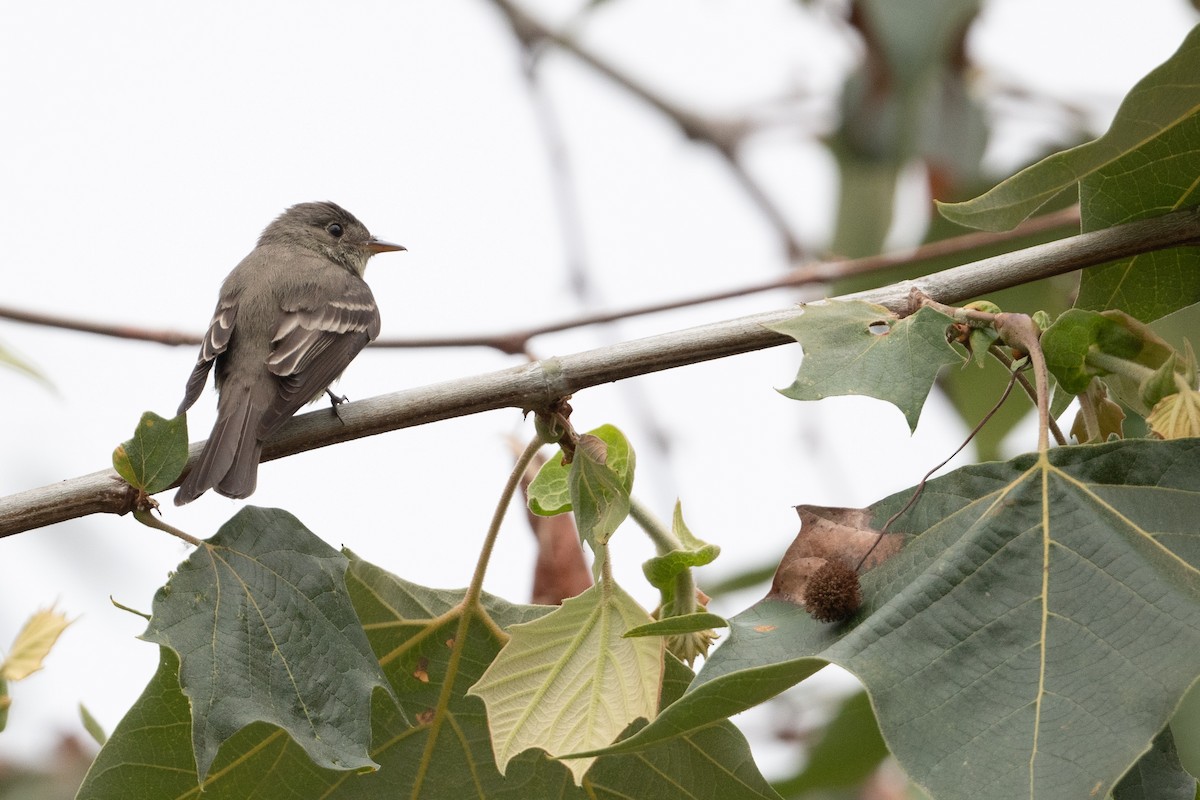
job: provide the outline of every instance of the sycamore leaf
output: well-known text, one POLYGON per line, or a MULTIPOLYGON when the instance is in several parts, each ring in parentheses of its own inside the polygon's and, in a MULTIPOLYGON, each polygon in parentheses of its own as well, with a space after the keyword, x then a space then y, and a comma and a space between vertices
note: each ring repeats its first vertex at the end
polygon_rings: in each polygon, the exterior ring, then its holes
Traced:
MULTIPOLYGON (((831 662, 857 674, 872 699, 884 737, 909 776, 934 798, 960 797, 965 785, 979 799, 1103 797, 1153 743, 1200 672, 1200 557, 1200 439, 1165 442, 1135 440, 1066 448, 962 469, 928 484, 920 500, 893 525, 910 536, 905 548, 863 576, 864 611, 845 626, 823 626, 790 601, 771 596, 731 619, 729 639, 710 656, 688 692, 636 735, 602 752, 630 752, 742 711, 786 689, 831 662)), ((885 519, 909 501, 905 490, 871 508, 875 520, 885 519)))
POLYGON ((585 434, 580 437, 568 475, 569 492, 579 534, 595 551, 603 547, 630 512, 630 492, 633 470, 633 452, 624 438, 615 428, 611 428, 624 444, 623 451, 629 454, 628 469, 624 471, 616 463, 610 464, 610 443, 594 434, 585 434))
MULTIPOLYGON (((465 694, 500 650, 505 629, 550 613, 551 607, 518 606, 484 593, 478 606, 465 607, 463 592, 432 589, 412 584, 348 553, 350 564, 346 579, 351 599, 400 706, 382 692, 376 692, 371 710, 372 756, 381 769, 364 774, 318 768, 291 738, 275 727, 258 722, 240 731, 223 746, 204 786, 204 800, 248 800, 271 797, 335 800, 398 797, 420 800, 581 800, 627 797, 669 797, 684 800, 779 800, 756 769, 744 737, 727 721, 651 749, 647 754, 599 758, 579 789, 563 764, 534 749, 511 760, 503 776, 494 764, 483 702, 465 694), (679 764, 678 773, 664 774, 658 764, 679 764)), ((196 797, 197 778, 191 745, 189 701, 180 688, 177 657, 163 647, 158 672, 105 744, 79 791, 78 800, 126 800, 131 797, 196 797)), ((665 701, 677 699, 693 676, 689 670, 670 658, 662 688, 665 701)))
MULTIPOLYGON (((572 505, 570 482, 571 464, 564 463, 564 452, 560 449, 544 463, 527 489, 528 507, 533 513, 543 516, 550 516, 571 511, 572 505)), ((631 490, 636 460, 630 443, 621 431, 612 425, 603 425, 585 434, 601 440, 605 446, 605 465, 619 476, 619 480, 627 493, 631 490)))
POLYGON ((143 414, 132 439, 118 446, 113 453, 113 465, 118 474, 133 486, 150 495, 168 488, 181 473, 186 464, 188 453, 188 434, 185 414, 168 420, 148 411, 143 414))
POLYGON ((44 659, 61 634, 71 623, 65 615, 51 608, 38 611, 29 618, 18 634, 8 655, 0 664, 0 678, 12 681, 22 680, 42 668, 44 659))
POLYGON ((727 627, 728 623, 722 616, 708 612, 698 612, 689 614, 669 617, 632 628, 623 634, 627 638, 631 638, 657 636, 661 637, 680 636, 687 634, 708 631, 714 628, 727 627))
MULTIPOLYGON (((659 639, 623 638, 623 633, 650 620, 646 612, 620 587, 612 582, 592 587, 577 597, 565 600, 561 607, 540 619, 510 628, 512 638, 469 692, 486 703, 496 762, 504 772, 510 759, 533 747, 556 756, 595 749, 611 743, 627 726, 639 717, 650 719, 656 712, 663 667, 663 642, 659 639)), ((565 762, 579 785, 595 758, 577 758, 565 762)))
MULTIPOLYGON (((1178 129, 1195 124, 1200 103, 1200 26, 1194 28, 1174 55, 1136 84, 1124 99, 1108 131, 1098 139, 1048 157, 1014 175, 981 196, 962 203, 938 204, 942 214, 955 223, 988 230, 1010 230, 1055 196, 1095 174, 1114 167, 1127 172, 1158 159, 1144 152, 1163 137, 1176 138, 1178 129)), ((1196 174, 1193 155, 1173 140, 1174 156, 1191 162, 1190 166, 1176 163, 1168 168, 1178 179, 1167 182, 1175 192, 1176 202, 1156 206, 1155 214, 1187 202, 1187 192, 1194 192, 1187 176, 1196 174)), ((1116 190, 1096 184, 1095 193, 1111 197, 1130 196, 1130 190, 1116 190)), ((1137 184, 1158 180, 1154 168, 1144 170, 1137 184)), ((1187 141, 1194 141, 1195 131, 1188 134, 1187 141)), ((1158 285, 1149 280, 1147 288, 1158 285)))
POLYGON ((769 327, 800 342, 805 352, 796 380, 781 393, 796 400, 816 400, 835 395, 866 395, 890 402, 903 412, 911 430, 915 430, 924 402, 941 367, 963 359, 946 340, 945 331, 951 319, 927 306, 903 320, 882 306, 859 301, 807 304, 802 315, 769 327))
POLYGON ((371 702, 375 688, 387 686, 345 591, 346 558, 328 546, 286 511, 246 506, 184 562, 155 596, 152 617, 143 638, 172 649, 180 658, 179 680, 192 705, 192 732, 199 778, 203 782, 220 746, 241 729, 255 722, 268 722, 285 730, 319 766, 340 770, 374 769, 376 765, 369 756, 371 702))
POLYGON ((648 559, 643 565, 643 572, 649 582, 664 593, 664 599, 673 590, 675 578, 685 570, 695 567, 705 566, 713 562, 720 553, 720 546, 707 543, 692 534, 684 521, 682 514, 681 503, 677 500, 672 517, 672 532, 682 547, 648 559))

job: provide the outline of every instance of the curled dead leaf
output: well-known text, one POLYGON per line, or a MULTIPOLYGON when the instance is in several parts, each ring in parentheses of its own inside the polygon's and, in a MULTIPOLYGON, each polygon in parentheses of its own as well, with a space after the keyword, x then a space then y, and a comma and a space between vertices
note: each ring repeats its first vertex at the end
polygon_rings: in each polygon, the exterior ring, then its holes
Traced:
POLYGON ((781 560, 768 596, 804 606, 808 582, 827 562, 835 560, 852 567, 867 555, 861 569, 866 571, 882 563, 901 549, 905 537, 899 534, 884 534, 881 540, 878 531, 871 526, 871 512, 867 509, 801 505, 795 507, 801 519, 801 529, 781 560))

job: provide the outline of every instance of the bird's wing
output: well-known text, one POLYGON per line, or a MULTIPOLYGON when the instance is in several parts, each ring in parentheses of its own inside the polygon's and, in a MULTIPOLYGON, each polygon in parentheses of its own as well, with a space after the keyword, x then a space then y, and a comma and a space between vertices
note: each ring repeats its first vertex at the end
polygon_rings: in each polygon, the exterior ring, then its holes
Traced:
POLYGON ((199 357, 186 385, 184 398, 177 413, 182 415, 198 398, 206 383, 208 374, 216 358, 228 348, 236 320, 237 304, 235 299, 222 298, 219 303, 202 342, 199 357))
POLYGON ((337 299, 307 303, 284 304, 284 316, 273 337, 271 354, 267 362, 268 369, 281 378, 275 399, 259 421, 258 438, 265 439, 301 407, 321 394, 341 373, 362 348, 380 333, 380 318, 373 296, 365 283, 359 282, 338 293, 337 299))

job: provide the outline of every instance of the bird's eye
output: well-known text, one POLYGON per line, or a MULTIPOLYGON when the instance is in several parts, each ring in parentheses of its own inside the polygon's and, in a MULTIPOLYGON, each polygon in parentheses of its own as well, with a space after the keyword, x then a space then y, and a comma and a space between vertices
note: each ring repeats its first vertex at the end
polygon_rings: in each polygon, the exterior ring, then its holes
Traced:
POLYGON ((343 228, 341 224, 337 223, 332 223, 327 226, 327 230, 334 238, 340 238, 343 234, 343 228))

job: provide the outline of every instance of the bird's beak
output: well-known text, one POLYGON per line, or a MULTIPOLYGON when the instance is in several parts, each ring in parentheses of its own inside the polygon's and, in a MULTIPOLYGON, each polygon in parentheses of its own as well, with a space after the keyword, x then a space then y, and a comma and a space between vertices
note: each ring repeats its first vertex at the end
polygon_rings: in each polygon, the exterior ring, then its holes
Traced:
POLYGON ((389 242, 372 237, 369 241, 367 246, 369 251, 373 254, 395 251, 406 251, 407 248, 401 245, 389 242))

